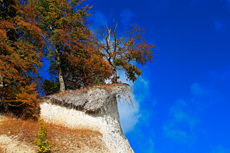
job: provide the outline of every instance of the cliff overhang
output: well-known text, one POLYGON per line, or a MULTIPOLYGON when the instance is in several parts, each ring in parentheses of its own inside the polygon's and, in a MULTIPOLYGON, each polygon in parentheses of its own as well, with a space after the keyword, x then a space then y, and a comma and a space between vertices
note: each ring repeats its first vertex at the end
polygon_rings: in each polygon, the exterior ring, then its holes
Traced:
POLYGON ((120 123, 120 118, 117 104, 118 100, 125 101, 132 105, 130 93, 131 87, 127 84, 111 84, 113 85, 97 86, 88 88, 74 91, 69 91, 61 93, 48 96, 42 98, 41 109, 41 118, 50 122, 58 123, 71 128, 78 128, 82 127, 100 131, 103 135, 103 139, 110 151, 116 153, 132 153, 133 151, 131 147, 122 130, 120 123))

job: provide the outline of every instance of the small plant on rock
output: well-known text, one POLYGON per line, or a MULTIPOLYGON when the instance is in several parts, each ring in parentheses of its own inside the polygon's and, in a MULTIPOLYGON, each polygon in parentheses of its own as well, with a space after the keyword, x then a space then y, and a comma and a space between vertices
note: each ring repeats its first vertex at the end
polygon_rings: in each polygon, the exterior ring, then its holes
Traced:
MULTIPOLYGON (((47 142, 48 135, 47 137, 47 129, 45 124, 43 120, 41 120, 40 123, 40 128, 37 133, 37 138, 35 138, 34 143, 39 146, 37 148, 38 153, 51 153, 51 151, 53 147, 54 145, 55 147, 55 144, 51 144, 48 140, 47 142)), ((56 149, 55 150, 55 151, 59 151, 60 149, 58 148, 56 149)))

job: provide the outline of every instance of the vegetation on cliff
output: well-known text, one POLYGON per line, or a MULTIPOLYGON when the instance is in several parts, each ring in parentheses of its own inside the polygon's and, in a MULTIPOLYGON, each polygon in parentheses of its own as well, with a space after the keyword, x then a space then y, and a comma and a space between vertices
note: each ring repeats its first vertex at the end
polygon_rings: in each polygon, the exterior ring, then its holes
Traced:
MULTIPOLYGON (((103 152, 109 152, 105 144, 102 140, 102 135, 100 132, 89 129, 82 128, 80 129, 73 129, 59 125, 50 123, 45 123, 47 131, 47 137, 46 141, 54 145, 55 143, 55 147, 49 149, 53 150, 51 151, 59 150, 60 148, 60 152, 74 152, 83 153, 94 152, 98 153, 103 152)), ((22 120, 13 118, 9 116, 4 116, 6 117, 0 118, 0 151, 1 153, 14 152, 22 152, 20 151, 29 152, 25 150, 19 146, 9 145, 6 138, 12 138, 11 143, 15 143, 14 141, 20 142, 18 144, 23 144, 32 149, 30 152, 35 152, 35 150, 39 148, 34 143, 35 138, 37 138, 37 133, 41 127, 39 123, 33 120, 22 120), (17 147, 19 150, 16 151, 17 147)))
POLYGON ((18 116, 29 118, 38 119, 39 111, 39 105, 37 95, 46 95, 67 90, 74 90, 84 88, 88 86, 99 85, 105 84, 105 80, 111 79, 113 83, 117 83, 119 78, 117 72, 119 70, 124 71, 128 80, 136 81, 137 76, 141 76, 141 71, 133 62, 145 65, 147 61, 152 61, 152 49, 154 45, 145 43, 145 39, 142 37, 144 32, 140 27, 133 25, 130 30, 125 31, 122 36, 118 35, 117 30, 118 25, 115 21, 110 25, 107 24, 99 30, 90 30, 87 24, 87 17, 89 16, 90 6, 82 6, 82 0, 1 0, 0 3, 0 112, 11 112, 18 116), (52 78, 49 80, 43 79, 38 73, 43 63, 43 54, 50 64, 48 72, 52 78))

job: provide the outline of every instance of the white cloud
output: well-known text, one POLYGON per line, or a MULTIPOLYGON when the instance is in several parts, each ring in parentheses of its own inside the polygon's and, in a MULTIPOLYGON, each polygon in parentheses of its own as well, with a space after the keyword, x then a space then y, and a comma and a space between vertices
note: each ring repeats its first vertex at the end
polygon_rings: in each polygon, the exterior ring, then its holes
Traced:
POLYGON ((147 142, 148 149, 147 147, 145 151, 147 152, 145 153, 154 153, 155 152, 154 143, 152 139, 150 137, 147 142))
POLYGON ((141 100, 143 100, 146 95, 146 94, 148 91, 149 85, 148 81, 142 78, 138 78, 138 80, 134 83, 130 82, 132 81, 127 81, 124 73, 123 72, 120 75, 120 79, 118 80, 124 83, 128 83, 129 85, 133 87, 135 94, 136 95, 132 95, 132 99, 134 107, 133 109, 130 105, 126 104, 128 103, 122 104, 124 103, 119 103, 118 106, 120 117, 121 125, 124 132, 125 133, 127 133, 133 130, 136 124, 141 120, 143 121, 143 120, 150 115, 147 114, 143 115, 141 114, 145 114, 140 110, 140 104, 141 100), (136 92, 137 88, 137 86, 139 90, 145 91, 147 92, 136 92))
POLYGON ((125 134, 126 133, 127 133, 133 130, 135 126, 138 122, 140 117, 141 117, 141 115, 139 111, 139 102, 134 99, 136 98, 132 97, 133 99, 134 108, 133 108, 129 105, 126 103, 125 104, 119 103, 118 107, 119 109, 120 119, 122 128, 125 134))
POLYGON ((213 153, 230 153, 230 150, 223 147, 223 146, 220 145, 211 152, 213 153))
POLYGON ((193 131, 194 131, 194 127, 199 123, 199 119, 193 116, 189 111, 189 107, 187 102, 181 99, 180 99, 176 101, 176 102, 171 108, 168 122, 163 126, 163 129, 166 137, 173 138, 176 142, 183 143, 190 143, 194 142, 195 139, 193 131))
POLYGON ((148 109, 144 106, 142 106, 144 103, 146 99, 145 98, 149 97, 150 93, 149 88, 150 88, 150 84, 148 80, 143 77, 143 75, 137 79, 135 83, 126 80, 126 78, 124 72, 119 75, 120 77, 119 81, 130 84, 133 88, 134 92, 133 99, 134 105, 134 109, 126 104, 125 105, 119 104, 119 109, 121 124, 122 128, 128 139, 129 139, 136 142, 137 146, 136 147, 143 152, 148 153, 156 153, 154 142, 154 139, 151 139, 154 137, 153 130, 149 131, 149 134, 146 136, 142 130, 146 128, 144 127, 149 127, 150 121, 150 117, 154 114, 153 109, 153 108, 157 102, 157 100, 153 97, 151 97, 152 101, 148 101, 148 109), (144 142, 142 144, 138 143, 140 142, 144 142))
POLYGON ((196 96, 206 94, 206 92, 202 87, 200 84, 196 83, 195 83, 191 85, 190 90, 192 95, 196 96))
POLYGON ((108 19, 101 11, 97 10, 93 13, 91 14, 93 15, 89 17, 89 21, 93 23, 94 26, 99 27, 104 26, 107 21, 108 23, 108 19))
POLYGON ((192 144, 196 140, 197 136, 197 126, 201 121, 199 117, 199 112, 203 111, 206 107, 208 107, 213 104, 220 101, 222 97, 219 93, 213 90, 204 88, 200 84, 196 83, 193 83, 190 87, 190 94, 188 98, 184 99, 178 99, 170 109, 169 118, 168 120, 163 127, 164 132, 166 137, 173 139, 177 142, 181 143, 192 144))
POLYGON ((230 5, 230 0, 226 0, 226 1, 228 4, 229 7, 230 5))
POLYGON ((227 70, 220 72, 215 71, 211 71, 207 72, 210 76, 217 80, 226 81, 224 82, 230 81, 229 79, 230 73, 230 65, 229 68, 227 70))
POLYGON ((201 84, 195 83, 191 85, 190 89, 191 95, 188 102, 189 102, 190 106, 193 106, 197 111, 201 111, 210 106, 216 103, 223 101, 223 96, 221 94, 214 90, 205 88, 200 85, 201 84))
POLYGON ((125 10, 124 9, 120 15, 122 24, 125 26, 129 25, 132 17, 134 16, 134 12, 133 14, 130 10, 126 9, 125 10))
MULTIPOLYGON (((227 24, 222 23, 220 20, 216 19, 213 20, 216 30, 218 30, 216 31, 225 30, 227 26, 227 24)), ((230 0, 229 0, 229 1, 230 1, 230 0)))
POLYGON ((215 19, 213 21, 217 30, 217 31, 221 29, 222 29, 222 25, 219 20, 215 19))
POLYGON ((208 89, 204 87, 197 83, 193 83, 190 87, 190 95, 185 99, 178 99, 173 105, 170 110, 169 117, 168 121, 167 121, 163 127, 164 133, 166 137, 173 139, 177 142, 190 145, 191 144, 193 144, 198 136, 198 131, 200 130, 196 127, 201 121, 200 117, 199 116, 200 112, 205 110, 205 108, 209 107, 214 104, 218 102, 221 102, 223 98, 218 92, 211 89, 208 89))

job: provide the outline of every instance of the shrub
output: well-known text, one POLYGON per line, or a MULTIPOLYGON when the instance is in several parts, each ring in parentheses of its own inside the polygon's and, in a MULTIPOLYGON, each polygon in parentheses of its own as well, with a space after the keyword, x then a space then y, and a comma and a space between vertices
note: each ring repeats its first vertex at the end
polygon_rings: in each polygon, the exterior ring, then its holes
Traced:
POLYGON ((42 89, 43 87, 43 93, 46 95, 55 94, 53 93, 58 93, 59 92, 60 84, 55 82, 51 80, 46 80, 46 78, 43 82, 42 89))
MULTIPOLYGON (((51 151, 53 147, 54 145, 55 147, 55 144, 51 144, 48 140, 47 142, 48 135, 47 137, 47 129, 45 124, 43 120, 41 120, 40 123, 40 128, 37 133, 37 138, 35 138, 34 142, 37 146, 38 145, 37 151, 39 152, 37 153, 51 153, 51 151)), ((56 149, 55 150, 55 151, 59 151, 60 149, 58 148, 56 149)))
POLYGON ((21 117, 24 119, 33 119, 37 120, 39 118, 40 108, 37 97, 38 95, 35 89, 36 88, 36 84, 32 83, 32 84, 24 86, 18 87, 12 87, 7 89, 4 94, 5 94, 4 97, 0 103, 0 111, 4 113, 11 113, 19 117, 21 117))
POLYGON ((32 84, 25 87, 21 87, 21 92, 22 93, 16 94, 16 100, 18 101, 22 101, 22 114, 23 118, 28 119, 28 118, 37 120, 39 118, 40 108, 37 97, 36 89, 35 91, 36 84, 32 83, 32 84))

